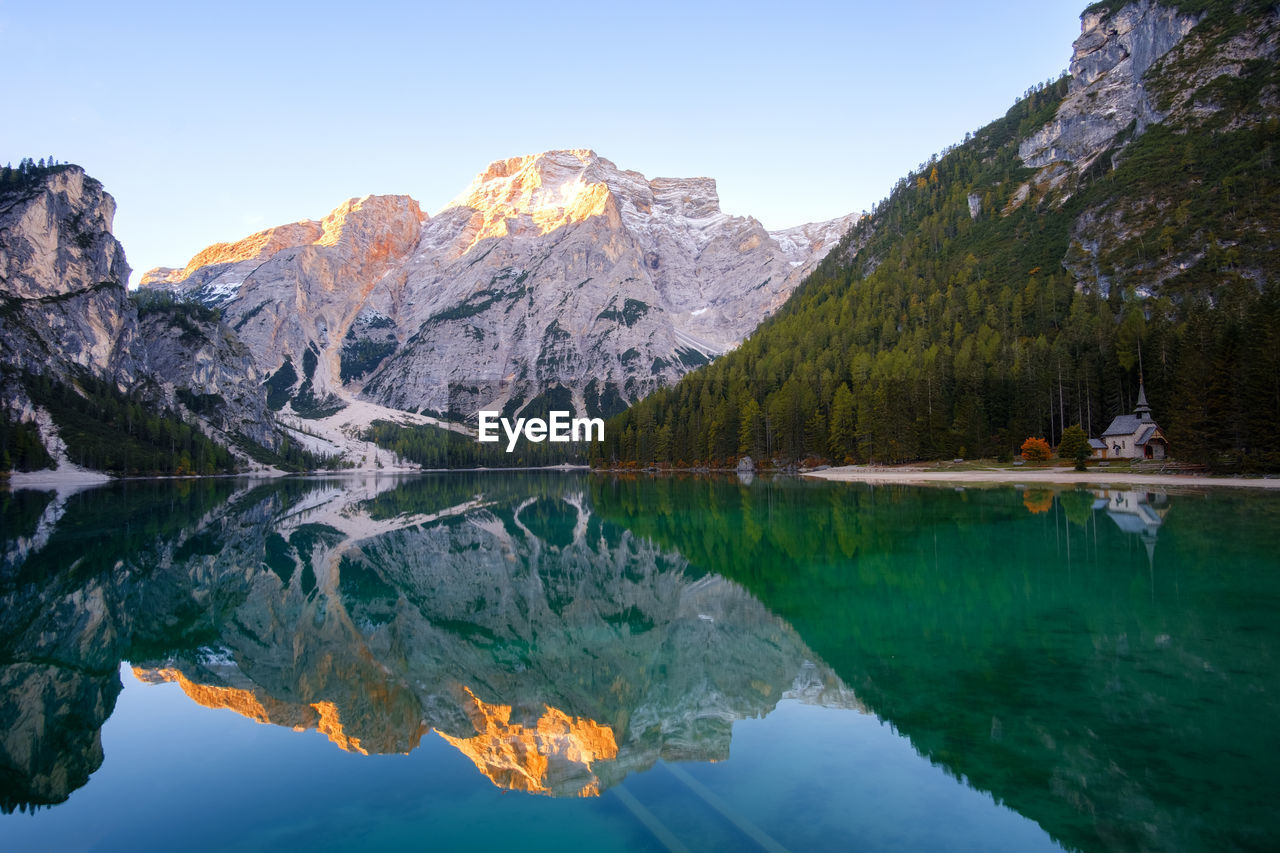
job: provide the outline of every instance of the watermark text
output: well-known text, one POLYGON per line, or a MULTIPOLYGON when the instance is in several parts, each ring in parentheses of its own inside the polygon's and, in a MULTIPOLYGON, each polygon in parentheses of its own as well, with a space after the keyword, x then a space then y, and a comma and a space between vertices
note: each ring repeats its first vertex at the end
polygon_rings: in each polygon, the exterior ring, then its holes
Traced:
POLYGON ((538 443, 545 441, 556 443, 604 440, 604 420, 600 418, 572 418, 569 411, 551 410, 549 419, 537 418, 516 418, 514 423, 499 412, 482 410, 478 412, 478 441, 491 443, 500 441, 499 426, 507 438, 506 452, 513 452, 521 435, 531 442, 538 443))

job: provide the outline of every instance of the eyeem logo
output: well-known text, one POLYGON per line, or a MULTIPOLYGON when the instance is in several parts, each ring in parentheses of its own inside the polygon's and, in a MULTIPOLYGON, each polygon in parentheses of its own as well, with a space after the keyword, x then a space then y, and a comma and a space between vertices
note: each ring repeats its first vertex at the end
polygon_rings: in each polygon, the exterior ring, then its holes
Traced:
POLYGON ((571 418, 571 411, 551 410, 549 420, 538 418, 517 418, 513 425, 509 419, 502 417, 500 412, 481 410, 478 414, 478 441, 491 443, 501 441, 497 430, 500 425, 508 440, 506 452, 513 452, 521 435, 531 442, 538 443, 545 441, 560 443, 575 441, 604 441, 604 422, 602 418, 571 418))

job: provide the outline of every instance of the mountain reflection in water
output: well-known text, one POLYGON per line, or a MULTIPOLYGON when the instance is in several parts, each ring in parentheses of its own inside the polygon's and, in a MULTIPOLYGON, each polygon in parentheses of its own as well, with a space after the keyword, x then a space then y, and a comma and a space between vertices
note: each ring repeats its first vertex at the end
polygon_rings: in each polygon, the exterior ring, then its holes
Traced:
POLYGON ((86 781, 103 760, 99 733, 121 687, 115 668, 126 659, 144 683, 174 682, 196 703, 297 730, 318 729, 344 751, 407 754, 434 730, 500 787, 555 796, 590 796, 659 760, 727 759, 733 721, 767 714, 783 696, 853 708, 856 699, 805 647, 793 630, 732 581, 692 571, 685 560, 591 514, 579 477, 476 477, 284 482, 236 489, 199 482, 161 510, 162 488, 123 523, 143 525, 153 537, 125 535, 120 552, 77 550, 76 497, 43 506, 34 533, 11 544, 6 565, 5 652, 6 728, 2 744, 6 806, 58 803, 86 781))
MULTIPOLYGON (((1061 846, 1074 850, 1275 848, 1280 704, 1280 562, 1273 546, 1280 508, 1276 495, 1150 493, 1132 489, 935 489, 769 480, 482 473, 406 478, 119 484, 74 495, 0 492, 0 690, 0 797, 5 810, 62 802, 104 763, 100 732, 121 693, 120 661, 140 680, 272 726, 318 731, 343 750, 370 755, 443 751, 473 783, 475 767, 498 788, 567 798, 542 804, 539 820, 556 806, 596 804, 610 833, 621 807, 663 838, 632 789, 669 808, 692 799, 710 806, 730 837, 758 838, 748 819, 796 847, 1061 846), (914 762, 946 771, 951 787, 986 792, 984 807, 939 794, 954 811, 920 815, 928 777, 874 749, 876 719, 827 708, 874 712, 914 762), (1038 835, 994 815, 1003 805, 1032 822, 1038 835), (613 802, 572 799, 614 791, 613 802), (671 773, 642 774, 661 761, 671 773)), ((493 803, 458 812, 459 838, 493 803)), ((688 816, 684 831, 713 822, 688 816)), ((645 846, 615 835, 612 847, 645 846)))

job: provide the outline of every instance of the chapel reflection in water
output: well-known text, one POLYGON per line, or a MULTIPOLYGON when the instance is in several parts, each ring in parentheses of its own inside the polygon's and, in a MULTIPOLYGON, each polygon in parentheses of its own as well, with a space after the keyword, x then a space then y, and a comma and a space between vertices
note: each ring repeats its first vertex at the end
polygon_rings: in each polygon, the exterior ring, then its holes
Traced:
POLYGON ((768 714, 783 700, 874 711, 930 762, 1037 823, 1071 849, 1244 847, 1280 834, 1272 807, 1280 783, 1267 757, 1280 749, 1273 726, 1280 689, 1274 670, 1280 577, 1270 539, 1280 504, 1229 492, 1184 499, 1130 490, 940 489, 807 483, 784 479, 606 477, 489 473, 405 479, 120 485, 71 497, 16 492, 0 500, 6 538, 0 553, 0 796, 6 809, 61 802, 104 761, 99 732, 115 704, 122 659, 144 680, 264 723, 317 731, 351 753, 406 753, 428 740, 448 743, 498 787, 554 796, 591 796, 656 763, 727 759, 735 720, 768 714))

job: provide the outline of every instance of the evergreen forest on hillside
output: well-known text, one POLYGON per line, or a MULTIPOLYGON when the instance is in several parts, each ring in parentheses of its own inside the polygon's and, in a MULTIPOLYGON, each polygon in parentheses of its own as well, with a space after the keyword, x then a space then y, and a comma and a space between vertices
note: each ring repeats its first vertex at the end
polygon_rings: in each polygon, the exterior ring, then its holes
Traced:
POLYGON ((48 453, 41 439, 39 430, 35 423, 27 421, 13 421, 6 410, 0 409, 0 472, 17 471, 33 471, 54 467, 54 462, 48 453))
POLYGON ((96 470, 129 475, 175 474, 180 475, 230 473, 236 469, 235 460, 227 449, 213 441, 196 427, 183 422, 173 411, 160 412, 144 400, 121 393, 110 383, 86 374, 78 379, 74 387, 45 375, 26 374, 23 383, 32 400, 49 412, 65 444, 68 458, 75 464, 96 470))
MULTIPOLYGON (((898 462, 959 456, 1009 458, 1030 435, 1056 442, 1073 423, 1097 437, 1115 415, 1131 413, 1142 377, 1156 420, 1163 426, 1175 457, 1225 470, 1280 469, 1280 208, 1280 118, 1257 107, 1280 81, 1280 72, 1271 63, 1247 61, 1239 77, 1215 77, 1192 97, 1222 107, 1197 127, 1154 125, 1135 138, 1134 126, 1063 188, 1044 181, 1018 158, 1019 142, 1051 120, 1071 81, 1066 77, 1030 90, 1007 114, 898 182, 889 197, 847 235, 783 307, 736 350, 611 420, 596 464, 726 465, 743 455, 766 461, 898 462), (1117 224, 1090 258, 1072 234, 1081 216, 1117 224)), ((1158 95, 1179 85, 1187 70, 1166 67, 1148 85, 1158 95)), ((1216 23, 1221 32, 1240 25, 1236 15, 1216 23)))

